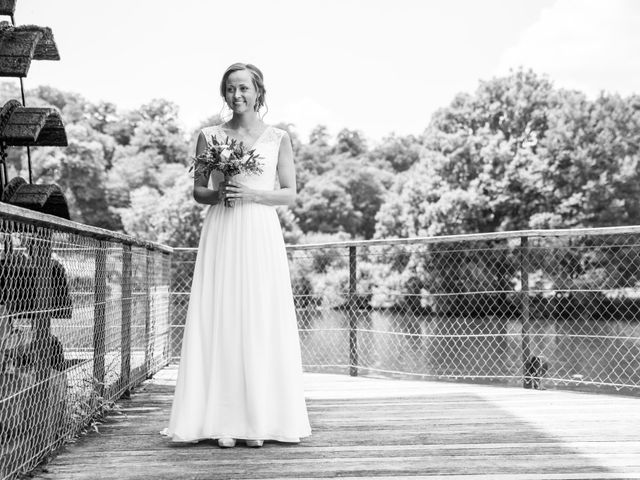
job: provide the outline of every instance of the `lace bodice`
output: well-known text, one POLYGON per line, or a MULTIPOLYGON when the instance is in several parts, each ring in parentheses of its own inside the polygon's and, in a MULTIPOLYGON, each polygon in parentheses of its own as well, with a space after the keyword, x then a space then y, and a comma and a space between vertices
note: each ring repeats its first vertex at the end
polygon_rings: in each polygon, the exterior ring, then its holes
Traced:
MULTIPOLYGON (((241 174, 234 177, 234 180, 250 188, 266 190, 274 190, 276 183, 277 167, 280 144, 285 131, 268 125, 252 147, 260 157, 259 161, 262 163, 263 172, 258 175, 247 175, 241 174)), ((211 139, 214 135, 219 141, 224 141, 227 136, 220 126, 205 127, 201 130, 207 141, 208 145, 211 145, 211 139)), ((217 189, 217 185, 223 180, 222 175, 218 172, 213 172, 209 184, 210 188, 217 189)))

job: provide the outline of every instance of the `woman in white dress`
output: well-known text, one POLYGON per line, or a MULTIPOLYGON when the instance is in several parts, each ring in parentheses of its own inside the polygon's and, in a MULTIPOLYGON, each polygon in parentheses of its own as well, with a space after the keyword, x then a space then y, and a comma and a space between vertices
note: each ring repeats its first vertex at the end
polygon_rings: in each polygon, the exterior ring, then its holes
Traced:
POLYGON ((286 131, 264 124, 257 112, 266 104, 262 72, 252 64, 234 64, 227 69, 222 78, 219 92, 234 114, 226 124, 203 129, 198 137, 196 155, 201 153, 214 136, 222 141, 227 137, 241 141, 260 156, 263 172, 257 175, 239 175, 226 182, 219 172, 213 172, 209 179, 198 173, 194 181, 194 199, 210 206, 205 218, 200 239, 184 333, 180 365, 169 427, 163 432, 175 441, 190 442, 206 439, 217 439, 220 447, 234 447, 237 439, 243 439, 248 446, 259 447, 266 440, 297 442, 311 433, 303 391, 300 347, 285 246, 275 206, 292 204, 297 193, 291 141, 286 131), (225 200, 232 202, 232 207, 225 206, 225 200))

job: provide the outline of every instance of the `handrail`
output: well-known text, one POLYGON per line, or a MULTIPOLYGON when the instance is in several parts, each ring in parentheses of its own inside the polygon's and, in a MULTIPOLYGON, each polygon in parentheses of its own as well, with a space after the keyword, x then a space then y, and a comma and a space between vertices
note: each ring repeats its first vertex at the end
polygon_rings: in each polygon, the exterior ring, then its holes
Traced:
MULTIPOLYGON (((587 235, 598 235, 596 236, 623 234, 640 234, 640 225, 632 226, 606 227, 559 229, 549 229, 519 230, 498 232, 451 235, 399 238, 392 238, 365 240, 352 240, 336 242, 325 242, 302 244, 286 244, 286 250, 307 250, 321 248, 338 248, 376 246, 393 244, 394 245, 401 245, 471 241, 484 241, 518 239, 525 237, 561 237, 587 235)), ((173 251, 195 251, 198 247, 173 247, 173 251)))
POLYGON ((354 247, 388 245, 388 244, 401 245, 432 243, 440 243, 470 241, 484 241, 514 239, 519 239, 523 237, 563 237, 567 236, 592 235, 640 234, 640 226, 624 226, 618 227, 577 228, 571 229, 546 229, 524 230, 484 233, 417 237, 405 238, 392 238, 368 240, 359 240, 293 245, 287 245, 287 250, 302 250, 332 247, 354 247))
POLYGON ((39 226, 52 227, 58 230, 67 232, 78 233, 97 239, 102 240, 116 241, 125 244, 138 246, 166 253, 172 253, 174 248, 158 243, 139 239, 129 235, 79 223, 5 203, 0 202, 0 219, 26 221, 39 226))

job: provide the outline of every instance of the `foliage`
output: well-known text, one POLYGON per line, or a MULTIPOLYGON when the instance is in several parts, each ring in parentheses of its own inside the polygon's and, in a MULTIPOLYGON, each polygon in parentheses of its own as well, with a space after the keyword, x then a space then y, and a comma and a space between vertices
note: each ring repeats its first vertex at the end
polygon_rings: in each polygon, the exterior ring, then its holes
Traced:
POLYGON ((378 166, 379 168, 396 172, 402 172, 407 170, 418 161, 422 148, 421 140, 413 135, 401 136, 391 134, 383 139, 381 143, 369 152, 370 162, 378 166))
MULTIPOLYGON (((387 194, 377 216, 376 237, 382 238, 438 235, 538 228, 636 224, 640 222, 638 169, 640 137, 640 114, 637 95, 625 100, 616 95, 602 94, 592 102, 579 92, 555 89, 549 80, 530 71, 519 70, 507 76, 482 82, 475 94, 460 94, 446 107, 436 112, 425 132, 424 145, 417 160, 404 172, 399 175, 387 194)), ((444 289, 446 293, 456 293, 451 288, 460 283, 445 281, 451 275, 468 276, 470 269, 479 268, 475 259, 446 255, 447 262, 436 269, 427 258, 416 259, 387 274, 388 282, 401 282, 403 291, 444 289)), ((502 273, 495 275, 482 266, 487 278, 492 278, 494 291, 507 280, 511 263, 510 258, 498 258, 492 266, 502 273)), ((456 299, 456 305, 471 311, 473 306, 456 299)))
POLYGON ((353 237, 361 236, 371 238, 375 230, 375 216, 379 210, 386 192, 385 184, 391 184, 391 174, 355 159, 346 158, 336 163, 335 167, 310 180, 299 194, 295 211, 303 231, 308 232, 314 231, 327 233, 346 232, 353 237))
POLYGON ((640 131, 640 111, 633 106, 640 103, 637 98, 623 99, 616 95, 603 95, 591 102, 581 93, 555 89, 549 80, 530 71, 519 70, 508 76, 481 83, 475 95, 459 94, 449 106, 438 111, 425 132, 424 145, 419 158, 392 187, 379 213, 376 235, 380 237, 480 232, 541 227, 621 225, 640 222, 638 170, 640 131))
MULTIPOLYGON (((295 207, 277 209, 286 243, 305 243, 322 239, 383 238, 444 235, 538 228, 640 224, 640 97, 603 93, 591 100, 581 92, 557 89, 547 77, 522 69, 504 76, 482 81, 475 92, 459 94, 433 115, 422 136, 390 134, 372 148, 360 131, 344 128, 333 138, 325 125, 317 125, 305 142, 296 135, 292 124, 276 125, 290 132, 295 158, 298 197, 295 207)), ((34 181, 59 183, 68 198, 73 219, 175 245, 196 246, 205 209, 192 199, 192 180, 187 170, 199 129, 186 133, 179 123, 177 106, 161 98, 125 112, 110 102, 91 103, 78 94, 40 86, 26 93, 28 106, 53 105, 61 111, 69 139, 68 149, 32 148, 34 181)), ((373 291, 372 305, 411 308, 449 308, 434 302, 433 291, 453 291, 449 277, 473 277, 474 269, 486 269, 495 289, 511 280, 513 257, 497 255, 488 266, 469 256, 410 255, 391 249, 379 258, 359 263, 360 275, 373 291), (400 291, 410 293, 401 297, 391 292, 400 291), (448 258, 447 262, 434 262, 434 258, 448 258)), ((344 256, 331 249, 313 255, 307 265, 291 272, 295 288, 315 296, 322 290, 332 290, 337 303, 344 284, 344 256)), ((549 276, 542 267, 538 280, 558 284, 592 281, 604 267, 588 267, 599 259, 546 258, 548 262, 568 265, 549 276), (576 274, 575 264, 584 270, 576 274)), ((25 149, 9 149, 9 174, 26 177, 25 149)), ((611 272, 619 286, 634 282, 637 274, 623 274, 625 266, 616 264, 611 272)), ((16 83, 1 83, 0 98, 20 98, 16 83)), ((202 126, 217 124, 222 120, 217 115, 205 120, 202 126)))
POLYGON ((185 167, 179 166, 180 170, 176 172, 175 181, 161 191, 145 185, 139 187, 131 192, 131 205, 127 208, 118 209, 126 232, 133 235, 164 244, 177 247, 197 247, 204 217, 206 210, 206 206, 196 203, 192 196, 192 182, 185 167))

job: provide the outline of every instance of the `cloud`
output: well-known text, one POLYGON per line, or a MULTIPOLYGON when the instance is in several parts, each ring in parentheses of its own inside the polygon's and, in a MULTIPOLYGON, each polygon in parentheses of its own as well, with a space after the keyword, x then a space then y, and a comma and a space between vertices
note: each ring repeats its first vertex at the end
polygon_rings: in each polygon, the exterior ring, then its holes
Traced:
POLYGON ((523 67, 530 68, 539 73, 547 73, 558 87, 579 89, 590 95, 595 95, 602 90, 619 92, 624 95, 640 91, 638 81, 640 74, 640 2, 633 0, 559 0, 550 7, 542 11, 538 21, 523 32, 517 43, 503 53, 496 73, 505 74, 512 68, 523 67))

